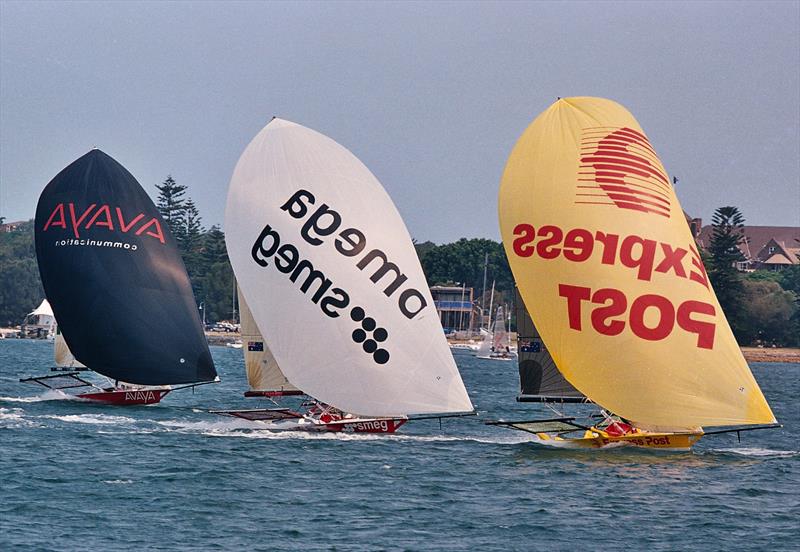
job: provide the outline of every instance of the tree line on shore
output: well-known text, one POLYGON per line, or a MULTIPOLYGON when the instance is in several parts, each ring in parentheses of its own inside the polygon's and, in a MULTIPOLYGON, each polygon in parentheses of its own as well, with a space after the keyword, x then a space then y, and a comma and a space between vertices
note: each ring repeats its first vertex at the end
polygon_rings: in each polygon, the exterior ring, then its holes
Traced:
MULTIPOLYGON (((716 210, 712 220, 713 232, 709 247, 702 254, 713 287, 740 345, 800 346, 800 265, 794 265, 778 272, 757 271, 748 273, 739 272, 734 265, 744 259, 737 246, 744 240, 744 218, 736 207, 723 207, 716 210)), ((233 319, 238 309, 235 299, 235 285, 222 230, 216 225, 204 229, 196 204, 186 194, 188 187, 177 183, 171 176, 156 187, 158 191, 157 206, 175 238, 187 269, 197 302, 207 323, 233 319)), ((514 280, 501 243, 485 238, 461 239, 453 243, 438 245, 429 241, 414 243, 429 285, 447 285, 473 288, 475 304, 488 307, 490 290, 494 286, 494 304, 512 305, 514 298, 514 280)), ((35 256, 33 220, 18 226, 13 232, 0 232, 0 325, 16 326, 44 297, 35 256)))

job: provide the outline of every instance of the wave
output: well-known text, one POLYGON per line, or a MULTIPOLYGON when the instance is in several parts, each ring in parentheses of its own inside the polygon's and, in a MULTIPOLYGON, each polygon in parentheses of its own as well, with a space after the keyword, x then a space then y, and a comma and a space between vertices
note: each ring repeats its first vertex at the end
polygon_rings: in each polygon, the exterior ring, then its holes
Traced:
POLYGON ((59 400, 72 400, 74 401, 81 400, 74 396, 57 389, 52 389, 46 391, 39 395, 28 397, 0 397, 0 402, 36 403, 37 402, 59 400))
POLYGON ((259 429, 263 428, 263 424, 239 418, 227 418, 227 419, 216 421, 194 421, 176 420, 156 421, 157 425, 183 432, 197 432, 204 433, 208 432, 215 433, 231 431, 259 429))
POLYGON ((41 418, 54 419, 71 423, 78 423, 100 425, 106 425, 126 423, 137 423, 136 419, 123 416, 117 416, 101 414, 74 414, 72 415, 50 415, 38 416, 41 418))
POLYGON ((17 408, 10 409, 0 408, 0 428, 7 428, 30 427, 38 425, 30 420, 29 420, 24 417, 24 410, 17 408))
POLYGON ((129 479, 123 480, 118 479, 116 480, 104 480, 101 482, 108 484, 123 485, 127 484, 131 484, 134 482, 133 481, 129 479))
POLYGON ((800 451, 795 451, 777 450, 754 447, 750 448, 741 447, 739 448, 711 449, 707 453, 720 453, 733 454, 750 457, 780 457, 784 458, 789 457, 800 456, 800 451))
POLYGON ((191 422, 179 420, 158 421, 158 425, 184 432, 196 432, 207 436, 255 439, 273 439, 284 440, 288 439, 305 440, 311 439, 322 440, 355 441, 382 441, 451 442, 460 442, 469 441, 486 444, 517 445, 528 441, 527 436, 511 435, 507 436, 467 435, 426 435, 401 433, 385 434, 304 431, 292 429, 291 422, 281 425, 241 419, 233 419, 222 421, 205 421, 191 422))

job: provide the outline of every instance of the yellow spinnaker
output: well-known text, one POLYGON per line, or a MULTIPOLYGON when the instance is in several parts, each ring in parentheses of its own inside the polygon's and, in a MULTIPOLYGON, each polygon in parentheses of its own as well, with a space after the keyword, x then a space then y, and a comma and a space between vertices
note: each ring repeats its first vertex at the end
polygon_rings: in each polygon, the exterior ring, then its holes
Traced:
POLYGON ((627 110, 609 99, 578 97, 558 100, 526 129, 511 153, 503 175, 499 198, 499 218, 504 245, 518 287, 560 371, 575 387, 604 408, 642 425, 677 428, 775 422, 774 416, 743 357, 709 283, 686 220, 666 172, 639 124, 627 110))

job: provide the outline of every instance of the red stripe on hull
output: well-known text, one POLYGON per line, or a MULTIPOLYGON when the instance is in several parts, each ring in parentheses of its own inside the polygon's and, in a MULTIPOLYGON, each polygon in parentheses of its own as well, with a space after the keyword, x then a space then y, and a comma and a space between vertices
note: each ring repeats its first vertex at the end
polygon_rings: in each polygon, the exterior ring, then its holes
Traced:
POLYGON ((401 419, 382 419, 347 422, 334 422, 325 424, 321 426, 312 427, 308 429, 319 431, 354 433, 381 433, 386 434, 395 432, 408 420, 400 418, 401 419))
POLYGON ((107 404, 120 405, 142 405, 159 403, 164 396, 171 391, 168 389, 146 389, 142 390, 120 390, 85 393, 77 395, 79 398, 107 404))

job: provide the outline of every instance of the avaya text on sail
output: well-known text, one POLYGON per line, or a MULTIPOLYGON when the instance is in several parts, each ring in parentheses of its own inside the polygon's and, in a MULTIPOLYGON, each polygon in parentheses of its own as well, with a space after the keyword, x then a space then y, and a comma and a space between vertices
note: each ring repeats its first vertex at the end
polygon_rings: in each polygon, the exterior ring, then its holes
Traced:
POLYGON ((114 207, 116 218, 112 216, 110 206, 106 204, 102 205, 96 211, 97 203, 92 203, 78 215, 76 211, 76 205, 72 201, 65 205, 62 201, 56 205, 42 229, 45 233, 48 229, 60 227, 65 230, 71 229, 76 239, 81 239, 80 233, 81 229, 87 230, 93 227, 98 228, 105 228, 109 231, 114 232, 116 219, 118 229, 123 233, 128 233, 132 231, 137 237, 143 234, 158 239, 163 245, 165 242, 164 235, 157 217, 151 216, 146 217, 144 213, 140 212, 126 221, 120 206, 114 207), (66 208, 69 213, 69 229, 67 225, 66 208))

